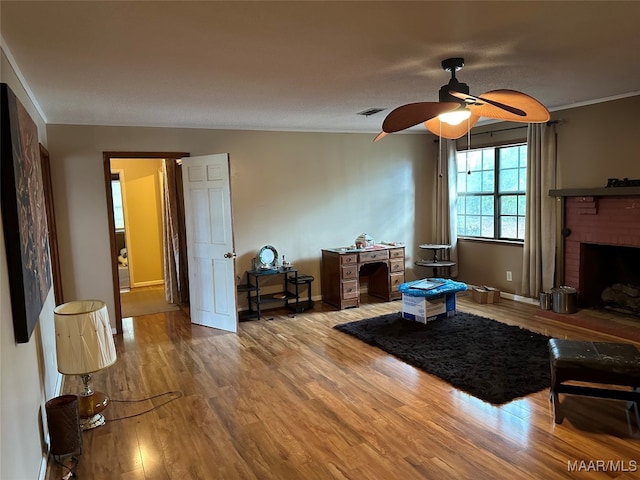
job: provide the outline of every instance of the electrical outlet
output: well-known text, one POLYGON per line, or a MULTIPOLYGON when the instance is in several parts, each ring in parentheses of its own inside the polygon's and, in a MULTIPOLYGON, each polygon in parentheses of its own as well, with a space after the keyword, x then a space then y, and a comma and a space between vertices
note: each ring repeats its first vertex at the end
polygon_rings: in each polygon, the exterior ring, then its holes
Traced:
POLYGON ((512 281, 512 272, 510 271, 506 271, 506 280, 508 281, 512 281))

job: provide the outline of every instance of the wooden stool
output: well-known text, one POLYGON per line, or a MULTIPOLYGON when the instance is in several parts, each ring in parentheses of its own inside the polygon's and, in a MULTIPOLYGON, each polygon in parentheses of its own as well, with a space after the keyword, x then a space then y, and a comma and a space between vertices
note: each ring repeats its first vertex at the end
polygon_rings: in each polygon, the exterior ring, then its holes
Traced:
POLYGON ((640 417, 638 413, 638 405, 640 401, 640 352, 634 345, 622 343, 606 343, 555 339, 551 338, 548 343, 550 354, 551 380, 550 396, 554 409, 554 419, 556 424, 562 423, 563 418, 558 397, 559 393, 623 400, 627 400, 627 416, 633 408, 638 426, 640 430, 640 417), (608 385, 627 386, 633 389, 624 390, 585 386, 565 385, 566 381, 577 381, 608 385))

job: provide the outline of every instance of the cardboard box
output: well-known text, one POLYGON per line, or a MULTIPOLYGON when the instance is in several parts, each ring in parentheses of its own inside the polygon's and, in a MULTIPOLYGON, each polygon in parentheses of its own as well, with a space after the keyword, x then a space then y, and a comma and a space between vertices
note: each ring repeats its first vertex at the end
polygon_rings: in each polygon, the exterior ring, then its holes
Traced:
POLYGON ((402 317, 406 319, 425 323, 441 318, 455 316, 456 300, 455 293, 447 293, 434 297, 429 298, 409 295, 403 293, 402 298, 402 317))
POLYGON ((472 299, 476 302, 482 304, 491 304, 500 302, 500 290, 485 286, 480 287, 475 287, 471 289, 472 295, 472 299))

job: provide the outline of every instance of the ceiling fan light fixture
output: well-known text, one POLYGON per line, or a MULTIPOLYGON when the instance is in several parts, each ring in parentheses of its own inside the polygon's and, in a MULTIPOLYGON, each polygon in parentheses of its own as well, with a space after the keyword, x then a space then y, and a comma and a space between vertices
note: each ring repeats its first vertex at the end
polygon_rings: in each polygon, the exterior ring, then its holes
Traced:
POLYGON ((441 121, 453 126, 458 125, 470 117, 471 113, 465 106, 460 108, 449 112, 441 113, 438 117, 441 121))
POLYGON ((470 95, 468 85, 457 80, 455 73, 464 66, 464 59, 460 57, 443 60, 442 67, 451 74, 450 82, 439 89, 439 102, 415 102, 400 106, 392 110, 383 121, 382 133, 375 137, 377 141, 386 134, 401 131, 423 123, 430 132, 442 138, 456 139, 468 133, 471 127, 482 117, 505 121, 525 123, 541 123, 549 120, 550 114, 546 107, 533 97, 518 91, 507 89, 499 89, 490 91, 478 96, 470 95))

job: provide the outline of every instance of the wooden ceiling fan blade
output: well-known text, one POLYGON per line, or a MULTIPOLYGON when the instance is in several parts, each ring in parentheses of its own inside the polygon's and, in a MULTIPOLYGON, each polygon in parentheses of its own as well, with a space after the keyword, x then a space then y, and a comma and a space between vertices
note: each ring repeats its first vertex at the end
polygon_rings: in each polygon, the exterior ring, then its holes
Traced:
MULTIPOLYGON (((477 109, 477 107, 489 107, 485 109, 490 112, 492 111, 491 106, 496 107, 517 116, 522 117, 526 116, 526 112, 520 109, 504 103, 493 100, 484 96, 483 97, 479 97, 472 95, 453 91, 449 91, 450 94, 465 101, 468 105, 468 107, 473 107, 477 109)), ((484 115, 480 114, 480 116, 487 116, 489 115, 484 115)))
POLYGON ((479 101, 483 103, 469 105, 469 109, 475 114, 485 117, 508 121, 528 123, 538 123, 547 122, 550 118, 550 114, 546 107, 533 97, 518 91, 503 89, 486 92, 478 97, 479 101), (505 109, 496 105, 508 105, 510 109, 505 109), (525 114, 513 113, 513 108, 525 114))
POLYGON ((479 116, 472 113, 468 120, 464 121, 457 125, 451 125, 445 122, 443 122, 437 117, 429 120, 424 123, 425 127, 431 132, 440 137, 450 139, 456 139, 463 136, 476 124, 479 119, 479 116))
POLYGON ((383 122, 382 129, 384 133, 391 133, 400 131, 422 123, 442 113, 450 111, 459 107, 459 104, 454 102, 417 102, 398 107, 388 114, 383 122))
POLYGON ((385 137, 387 134, 386 132, 382 131, 374 138, 373 142, 376 142, 385 137))

